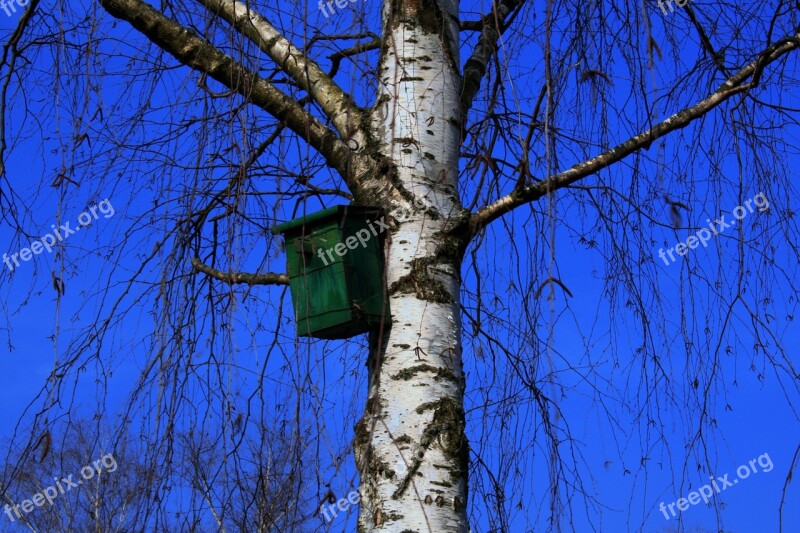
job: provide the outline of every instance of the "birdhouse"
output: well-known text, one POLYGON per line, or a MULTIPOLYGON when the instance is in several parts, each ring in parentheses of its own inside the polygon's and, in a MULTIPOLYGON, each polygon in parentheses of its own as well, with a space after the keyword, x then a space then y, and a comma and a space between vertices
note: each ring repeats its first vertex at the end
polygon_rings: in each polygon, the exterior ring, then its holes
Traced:
POLYGON ((388 306, 384 299, 384 266, 383 243, 387 229, 381 208, 340 205, 298 218, 272 228, 271 233, 284 235, 287 260, 287 270, 297 326, 298 335, 326 339, 341 339, 351 337, 379 327, 382 317, 387 324, 389 319, 388 306))

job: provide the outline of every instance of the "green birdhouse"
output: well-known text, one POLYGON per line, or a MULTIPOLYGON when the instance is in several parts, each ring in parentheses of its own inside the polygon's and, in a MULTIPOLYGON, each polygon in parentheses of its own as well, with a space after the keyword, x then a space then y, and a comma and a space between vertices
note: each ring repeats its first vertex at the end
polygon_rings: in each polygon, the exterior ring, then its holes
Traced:
POLYGON ((340 205, 298 218, 272 228, 271 233, 284 235, 287 260, 287 270, 297 326, 298 335, 326 339, 339 339, 348 338, 379 327, 382 319, 387 323, 389 319, 388 306, 384 301, 383 293, 384 265, 383 244, 387 229, 381 208, 340 205))

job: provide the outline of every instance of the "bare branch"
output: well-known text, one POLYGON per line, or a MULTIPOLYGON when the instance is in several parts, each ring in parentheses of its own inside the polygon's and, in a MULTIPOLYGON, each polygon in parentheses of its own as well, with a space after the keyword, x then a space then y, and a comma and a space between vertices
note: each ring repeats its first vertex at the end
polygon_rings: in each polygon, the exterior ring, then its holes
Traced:
POLYGON ((784 38, 761 52, 757 58, 730 77, 712 94, 700 102, 673 115, 660 123, 605 152, 546 179, 506 195, 472 215, 470 225, 474 234, 494 220, 520 206, 536 200, 553 191, 558 190, 608 167, 640 149, 649 147, 653 141, 684 127, 694 120, 701 117, 735 95, 753 88, 765 67, 790 52, 800 47, 800 28, 794 36, 784 38), (752 76, 755 80, 750 83, 743 83, 752 76))
MULTIPOLYGON (((7 108, 8 89, 15 71, 16 63, 19 56, 18 45, 38 6, 40 0, 32 0, 18 21, 17 25, 6 44, 3 45, 0 60, 0 69, 8 67, 0 80, 0 185, 6 180, 5 155, 7 146, 6 141, 6 124, 5 120, 7 108)), ((13 200, 13 190, 6 191, 0 186, 0 206, 2 206, 3 218, 8 221, 16 217, 16 211, 13 200)))
POLYGON ((709 55, 721 73, 727 76, 729 73, 724 64, 724 55, 715 50, 712 43, 697 17, 691 5, 687 4, 684 8, 688 15, 690 20, 697 31, 703 48, 709 55))
POLYGON ((351 153, 346 143, 339 139, 336 134, 307 112, 294 100, 279 90, 271 83, 250 70, 191 31, 140 0, 100 0, 101 5, 114 17, 127 21, 154 43, 184 64, 208 75, 237 92, 281 121, 323 155, 329 163, 347 180, 349 176, 348 164, 351 153))
POLYGON ((354 45, 354 46, 346 49, 340 50, 328 56, 328 59, 332 61, 332 66, 328 76, 334 77, 338 71, 342 59, 346 57, 351 57, 367 51, 379 49, 382 41, 378 36, 372 34, 372 40, 354 45))
POLYGON ((499 39, 506 27, 508 17, 523 5, 525 0, 501 0, 493 6, 493 12, 483 17, 481 35, 471 55, 464 65, 461 97, 462 115, 466 116, 479 89, 490 59, 495 52, 499 39))
POLYGON ((308 58, 304 52, 296 47, 262 15, 252 10, 249 5, 233 0, 196 0, 208 9, 221 17, 238 31, 252 41, 277 64, 279 68, 297 82, 298 86, 309 93, 331 120, 343 139, 355 139, 361 147, 366 145, 366 139, 362 109, 312 60, 308 58))
POLYGON ((552 298, 554 294, 553 285, 556 284, 561 287, 564 291, 569 297, 573 297, 572 293, 560 279, 550 276, 540 285, 535 294, 533 298, 539 298, 541 295, 543 290, 546 286, 550 286, 551 290, 548 300, 552 298))
POLYGON ((474 21, 460 21, 459 26, 460 31, 481 31, 483 27, 483 23, 482 20, 478 20, 474 21))
POLYGON ((793 476, 793 472, 797 463, 798 457, 800 454, 800 444, 796 449, 785 479, 785 482, 781 494, 781 501, 778 509, 779 527, 779 531, 783 531, 782 525, 783 523, 783 512, 788 486, 793 476))
POLYGON ((235 272, 228 273, 213 268, 204 264, 197 258, 192 258, 191 263, 196 271, 204 273, 213 278, 224 282, 233 285, 241 283, 251 285, 289 285, 289 277, 285 274, 268 273, 264 274, 258 274, 235 272))

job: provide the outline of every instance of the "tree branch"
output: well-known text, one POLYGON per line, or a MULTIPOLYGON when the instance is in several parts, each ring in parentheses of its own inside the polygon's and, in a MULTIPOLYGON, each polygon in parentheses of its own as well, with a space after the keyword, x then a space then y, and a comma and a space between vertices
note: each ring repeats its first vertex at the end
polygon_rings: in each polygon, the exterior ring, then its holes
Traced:
POLYGON ((709 55, 712 60, 717 67, 724 75, 728 76, 729 72, 725 67, 723 54, 721 54, 715 50, 712 43, 695 13, 691 5, 687 4, 684 8, 688 15, 690 20, 697 31, 703 48, 709 55))
POLYGON ((258 274, 234 272, 227 273, 213 268, 204 264, 197 258, 191 258, 192 265, 196 271, 204 273, 213 278, 224 282, 231 285, 242 283, 250 285, 289 285, 289 277, 285 274, 278 274, 272 273, 262 274, 258 274))
POLYGON ((372 40, 367 42, 361 42, 349 48, 338 51, 328 56, 328 58, 332 64, 329 74, 330 77, 335 76, 339 69, 342 59, 348 57, 360 54, 367 51, 379 49, 382 41, 377 35, 372 34, 372 40))
POLYGON ((653 141, 687 125, 694 120, 706 114, 733 96, 756 86, 764 68, 784 55, 800 47, 800 27, 794 36, 784 38, 761 52, 757 58, 730 77, 712 94, 698 103, 675 114, 648 130, 587 161, 575 165, 569 169, 521 189, 516 190, 473 214, 469 224, 474 235, 491 222, 518 207, 541 198, 550 192, 558 190, 610 166, 642 148, 648 148, 653 141), (754 80, 750 83, 743 83, 752 76, 754 80))
POLYGON ((271 83, 250 70, 191 31, 140 0, 98 0, 108 13, 117 18, 128 22, 151 41, 185 65, 204 73, 237 92, 279 120, 283 121, 292 131, 305 140, 323 156, 331 166, 337 170, 349 184, 350 149, 335 133, 306 111, 294 100, 279 90, 271 83))
POLYGON ((13 227, 19 228, 21 224, 17 221, 17 211, 14 201, 15 194, 12 187, 8 183, 5 165, 5 154, 7 146, 6 137, 6 120, 8 91, 13 77, 17 74, 16 63, 20 56, 19 45, 25 31, 28 27, 34 14, 38 8, 39 0, 32 0, 22 15, 7 42, 3 45, 0 57, 0 73, 6 66, 7 68, 0 79, 0 209, 3 218, 13 227), (4 191, 3 183, 8 185, 4 191))
POLYGON ((481 34, 471 55, 464 65, 461 96, 462 116, 466 116, 480 87, 481 82, 486 72, 488 63, 495 51, 500 37, 507 26, 507 20, 513 12, 522 6, 526 0, 501 0, 493 4, 492 12, 483 17, 481 25, 481 34))
POLYGON ((301 50, 296 47, 263 16, 251 10, 250 6, 240 1, 230 0, 195 0, 220 17, 253 42, 276 63, 279 68, 297 82, 298 86, 309 93, 331 120, 342 138, 346 140, 355 139, 360 147, 365 146, 367 137, 364 128, 363 112, 348 95, 301 50))

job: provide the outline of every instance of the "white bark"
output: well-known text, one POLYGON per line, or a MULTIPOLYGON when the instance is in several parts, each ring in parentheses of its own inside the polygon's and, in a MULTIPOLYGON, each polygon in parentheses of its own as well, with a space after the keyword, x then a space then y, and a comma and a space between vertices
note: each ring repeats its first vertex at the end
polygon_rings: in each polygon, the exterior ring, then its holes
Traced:
POLYGON ((387 247, 387 276, 392 320, 371 361, 371 384, 366 412, 356 431, 356 456, 361 472, 362 511, 359 520, 359 531, 404 531, 467 532, 466 508, 468 447, 464 434, 463 391, 459 314, 460 256, 444 233, 462 214, 456 186, 460 130, 460 83, 457 48, 457 1, 400 2, 396 0, 384 4, 384 52, 379 68, 382 90, 374 112, 373 133, 382 153, 394 163, 396 172, 389 204, 393 222, 387 247), (447 21, 444 38, 442 20, 447 21))

